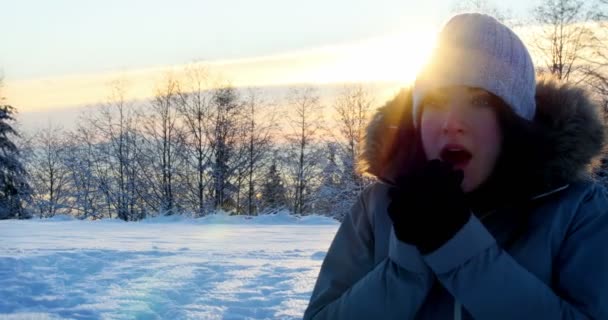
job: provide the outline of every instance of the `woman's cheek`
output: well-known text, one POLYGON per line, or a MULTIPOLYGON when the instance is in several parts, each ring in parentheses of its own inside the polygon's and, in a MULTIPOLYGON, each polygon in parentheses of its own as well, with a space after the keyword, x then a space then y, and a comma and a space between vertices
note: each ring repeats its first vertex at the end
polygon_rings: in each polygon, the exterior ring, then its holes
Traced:
POLYGON ((435 159, 439 158, 439 139, 441 134, 441 130, 440 121, 436 117, 430 116, 426 116, 422 118, 421 125, 421 134, 423 147, 425 155, 428 159, 435 159))

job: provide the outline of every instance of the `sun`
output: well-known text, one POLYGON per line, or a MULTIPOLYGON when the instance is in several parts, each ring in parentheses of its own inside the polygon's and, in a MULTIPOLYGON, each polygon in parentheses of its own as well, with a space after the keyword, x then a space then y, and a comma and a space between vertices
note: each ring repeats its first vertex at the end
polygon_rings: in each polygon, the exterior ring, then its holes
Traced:
POLYGON ((426 62, 431 52, 435 42, 436 34, 428 29, 419 31, 408 31, 376 38, 358 43, 335 48, 332 59, 308 72, 305 78, 310 81, 318 83, 353 82, 366 82, 387 81, 398 82, 406 84, 412 82, 420 69, 426 62))

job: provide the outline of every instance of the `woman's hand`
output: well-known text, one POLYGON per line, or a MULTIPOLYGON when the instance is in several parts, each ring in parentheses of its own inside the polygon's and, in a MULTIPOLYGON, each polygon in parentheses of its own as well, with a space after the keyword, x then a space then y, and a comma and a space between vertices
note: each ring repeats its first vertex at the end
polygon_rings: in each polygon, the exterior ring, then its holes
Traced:
POLYGON ((437 160, 431 160, 420 170, 398 180, 396 185, 389 190, 390 203, 388 207, 388 213, 393 223, 396 235, 399 240, 416 246, 422 254, 427 254, 437 249, 454 236, 469 220, 471 212, 466 203, 465 198, 460 186, 464 176, 461 170, 453 170, 451 164, 437 160))

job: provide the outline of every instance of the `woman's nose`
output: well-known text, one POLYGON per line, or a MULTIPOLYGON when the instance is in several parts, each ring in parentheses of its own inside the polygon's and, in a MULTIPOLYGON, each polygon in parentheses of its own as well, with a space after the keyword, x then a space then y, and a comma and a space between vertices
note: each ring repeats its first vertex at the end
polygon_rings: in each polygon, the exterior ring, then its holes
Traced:
POLYGON ((446 134, 461 134, 465 132, 465 125, 463 115, 461 111, 456 108, 450 108, 446 113, 444 120, 442 131, 446 134))

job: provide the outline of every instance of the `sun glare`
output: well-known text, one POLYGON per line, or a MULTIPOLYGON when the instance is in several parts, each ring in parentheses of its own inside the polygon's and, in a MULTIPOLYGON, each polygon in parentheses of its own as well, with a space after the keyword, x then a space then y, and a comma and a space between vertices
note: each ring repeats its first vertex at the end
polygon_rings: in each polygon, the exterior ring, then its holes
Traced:
MULTIPOLYGON (((395 82, 406 85, 414 79, 417 72, 425 62, 435 41, 435 33, 429 28, 422 28, 416 31, 410 30, 355 43, 325 47, 279 55, 236 60, 212 61, 203 64, 211 66, 210 70, 236 86, 276 86, 306 83, 326 84, 352 82, 395 82)), ((9 97, 10 103, 19 106, 21 111, 47 110, 51 108, 84 105, 104 101, 108 94, 108 83, 118 78, 124 79, 131 84, 128 94, 131 99, 146 99, 154 93, 153 89, 168 71, 177 75, 183 72, 183 66, 172 66, 127 70, 96 74, 76 75, 42 79, 31 79, 7 83, 5 94, 9 97)))
POLYGON ((432 49, 436 37, 434 33, 429 30, 416 32, 406 32, 369 40, 358 44, 341 47, 336 50, 335 57, 332 62, 309 71, 306 77, 310 81, 319 83, 352 82, 396 81, 406 84, 414 80, 416 74, 426 61, 432 49))

